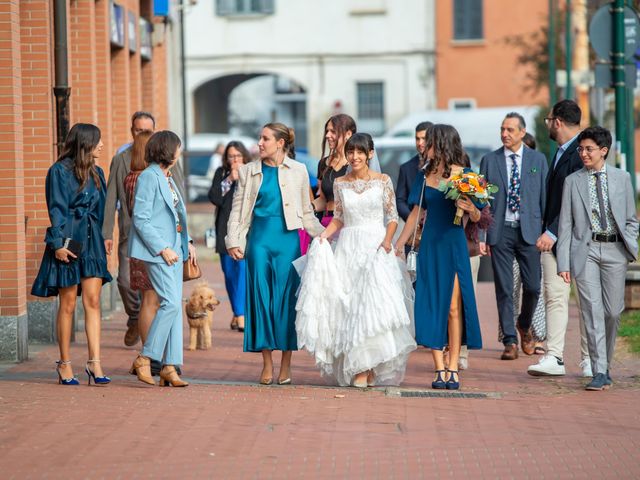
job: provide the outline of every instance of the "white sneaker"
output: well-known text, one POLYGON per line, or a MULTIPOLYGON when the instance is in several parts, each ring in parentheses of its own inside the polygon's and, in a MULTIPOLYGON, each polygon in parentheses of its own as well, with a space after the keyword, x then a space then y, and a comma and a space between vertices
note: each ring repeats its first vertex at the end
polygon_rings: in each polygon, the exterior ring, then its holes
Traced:
POLYGON ((579 367, 583 368, 582 369, 582 377, 587 378, 593 377, 591 365, 590 360, 589 358, 585 358, 579 363, 579 367))
POLYGON ((533 376, 540 376, 553 375, 558 376, 565 375, 565 369, 564 364, 555 357, 556 356, 546 354, 542 357, 537 364, 532 365, 528 367, 527 373, 533 376))
POLYGON ((467 370, 468 368, 468 359, 466 358, 460 357, 458 361, 458 369, 461 370, 467 370))

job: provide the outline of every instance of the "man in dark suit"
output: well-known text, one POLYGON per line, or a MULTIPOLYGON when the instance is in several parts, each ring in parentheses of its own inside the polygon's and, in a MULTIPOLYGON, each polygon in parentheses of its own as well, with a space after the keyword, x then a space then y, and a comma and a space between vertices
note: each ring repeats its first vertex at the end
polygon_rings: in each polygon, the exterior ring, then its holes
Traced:
MULTIPOLYGON (((562 100, 554 105, 545 122, 549 130, 549 137, 557 143, 559 147, 552 159, 546 182, 546 206, 543 219, 543 232, 535 244, 541 252, 546 313, 547 347, 547 354, 542 357, 537 364, 531 365, 528 369, 528 373, 535 376, 554 375, 565 375, 565 369, 563 358, 564 344, 568 321, 569 309, 570 285, 565 283, 557 274, 556 245, 564 182, 567 176, 584 167, 577 150, 578 144, 577 138, 580 132, 581 111, 577 103, 571 100, 562 100)), ((585 334, 582 330, 582 357, 583 376, 592 376, 585 334)))
POLYGON ((484 156, 481 162, 480 171, 490 183, 497 185, 499 189, 490 207, 495 221, 486 234, 486 242, 480 244, 481 253, 491 253, 499 318, 504 335, 503 339, 504 351, 501 358, 506 361, 518 358, 518 340, 513 320, 513 260, 517 260, 521 272, 523 289, 521 311, 518 317, 517 328, 520 334, 522 351, 530 356, 533 352, 534 342, 531 333, 531 323, 540 292, 541 269, 540 264, 540 253, 534 245, 542 232, 542 215, 544 211, 546 198, 545 181, 548 168, 544 155, 524 145, 523 140, 526 130, 525 118, 513 111, 505 117, 500 130, 503 147, 484 156))
POLYGON ((425 152, 426 138, 426 131, 434 123, 426 121, 418 124, 415 129, 415 139, 417 154, 400 167, 396 190, 396 202, 398 213, 405 222, 411 211, 407 201, 416 176, 420 167, 420 161, 425 152))

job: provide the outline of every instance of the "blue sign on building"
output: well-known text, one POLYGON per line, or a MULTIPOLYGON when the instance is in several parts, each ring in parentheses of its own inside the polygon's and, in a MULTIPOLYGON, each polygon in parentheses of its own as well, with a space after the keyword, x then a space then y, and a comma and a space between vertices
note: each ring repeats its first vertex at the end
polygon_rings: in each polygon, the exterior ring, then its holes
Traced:
POLYGON ((170 7, 170 1, 168 0, 154 0, 153 4, 154 6, 154 15, 157 16, 167 16, 169 15, 170 7))

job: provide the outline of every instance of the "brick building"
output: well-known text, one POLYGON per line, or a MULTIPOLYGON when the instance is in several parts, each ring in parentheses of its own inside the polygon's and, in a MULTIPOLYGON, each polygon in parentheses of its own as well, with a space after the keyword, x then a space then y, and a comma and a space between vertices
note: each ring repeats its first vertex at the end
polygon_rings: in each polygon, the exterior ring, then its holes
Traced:
POLYGON ((506 44, 506 39, 515 34, 528 34, 538 30, 548 22, 548 0, 534 0, 511 2, 500 0, 438 0, 435 4, 436 28, 436 83, 437 108, 459 108, 492 107, 519 105, 534 105, 547 102, 547 92, 544 88, 536 93, 523 91, 527 81, 528 68, 518 64, 517 57, 521 52, 506 44))
MULTIPOLYGON (((55 87, 61 67, 55 63, 56 44, 55 25, 63 13, 66 20, 67 62, 70 126, 78 122, 93 123, 100 127, 105 148, 99 163, 107 175, 111 157, 119 145, 129 141, 129 120, 132 112, 142 109, 155 113, 158 128, 169 128, 168 100, 176 54, 176 28, 170 17, 158 16, 168 14, 169 2, 159 2, 150 0, 4 0, 0 4, 0 184, 0 359, 19 361, 28 357, 28 342, 51 342, 55 340, 56 299, 32 298, 29 293, 43 254, 45 230, 49 225, 44 186, 47 170, 56 161, 57 125, 55 87)), ((110 258, 111 268, 117 259, 110 258)))

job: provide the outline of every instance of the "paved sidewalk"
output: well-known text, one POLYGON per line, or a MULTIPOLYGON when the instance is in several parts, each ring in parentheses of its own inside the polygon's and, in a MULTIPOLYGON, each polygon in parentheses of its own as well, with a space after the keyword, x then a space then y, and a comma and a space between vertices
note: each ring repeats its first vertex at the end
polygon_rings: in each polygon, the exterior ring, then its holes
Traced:
MULTIPOLYGON (((485 350, 470 353, 470 369, 461 373, 462 392, 470 397, 403 397, 428 394, 433 369, 429 352, 423 348, 412 354, 403 388, 360 390, 331 387, 319 375, 305 351, 294 354, 293 386, 256 386, 261 367, 261 355, 242 353, 242 335, 229 330, 230 308, 225 300, 215 313, 213 349, 185 353, 184 377, 193 383, 186 389, 147 387, 127 373, 137 349, 124 347, 125 316, 121 310, 103 321, 103 367, 113 380, 110 386, 87 388, 83 365, 87 353, 82 332, 72 350, 75 372, 84 384, 78 387, 58 387, 53 365, 58 355, 56 346, 39 347, 28 362, 3 367, 0 376, 0 470, 2 478, 224 478, 640 478, 640 362, 620 351, 612 374, 616 385, 608 392, 585 392, 580 376, 576 310, 572 308, 566 360, 568 376, 557 378, 535 378, 526 374, 526 367, 538 358, 522 356, 513 362, 499 361, 501 346, 497 341, 495 301, 492 284, 480 283, 478 296, 485 350)), ((224 289, 218 263, 204 262, 205 275, 223 299, 224 289)), ((193 285, 186 284, 185 297, 193 285)))

